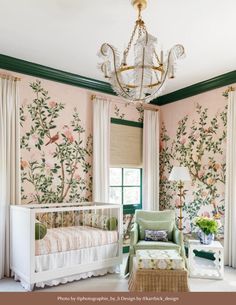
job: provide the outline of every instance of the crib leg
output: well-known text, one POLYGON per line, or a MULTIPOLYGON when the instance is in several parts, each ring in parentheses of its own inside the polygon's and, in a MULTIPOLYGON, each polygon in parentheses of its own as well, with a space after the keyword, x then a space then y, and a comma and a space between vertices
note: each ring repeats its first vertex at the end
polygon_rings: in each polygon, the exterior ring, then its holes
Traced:
POLYGON ((35 284, 30 284, 27 290, 29 291, 33 291, 34 289, 35 284))

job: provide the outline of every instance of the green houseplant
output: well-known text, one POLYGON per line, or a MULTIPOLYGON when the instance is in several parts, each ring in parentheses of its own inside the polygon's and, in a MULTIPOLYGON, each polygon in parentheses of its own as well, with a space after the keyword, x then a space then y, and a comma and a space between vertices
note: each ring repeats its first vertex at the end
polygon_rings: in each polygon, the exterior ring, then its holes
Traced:
POLYGON ((198 232, 198 236, 200 240, 201 243, 205 244, 209 244, 213 241, 214 237, 215 234, 217 233, 219 226, 218 222, 214 219, 206 217, 197 217, 195 221, 195 225, 200 229, 198 232))

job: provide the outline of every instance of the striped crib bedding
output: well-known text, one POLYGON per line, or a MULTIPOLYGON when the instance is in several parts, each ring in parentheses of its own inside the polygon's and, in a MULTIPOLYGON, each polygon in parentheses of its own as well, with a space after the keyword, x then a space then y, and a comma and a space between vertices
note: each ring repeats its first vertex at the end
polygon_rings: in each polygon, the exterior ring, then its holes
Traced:
POLYGON ((74 226, 72 227, 65 227, 48 229, 46 235, 43 239, 35 241, 35 254, 36 256, 54 253, 81 249, 86 248, 93 247, 115 243, 118 241, 118 231, 109 231, 87 226, 74 226))

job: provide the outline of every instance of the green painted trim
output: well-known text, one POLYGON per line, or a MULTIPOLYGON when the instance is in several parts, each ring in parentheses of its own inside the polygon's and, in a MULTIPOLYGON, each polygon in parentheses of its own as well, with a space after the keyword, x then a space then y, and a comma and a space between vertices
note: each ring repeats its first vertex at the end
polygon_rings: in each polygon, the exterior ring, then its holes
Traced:
MULTIPOLYGON (((105 93, 107 94, 116 95, 116 94, 112 89, 109 83, 93 79, 45 66, 20 59, 12 57, 2 54, 0 54, 0 68, 24 74, 42 78, 87 89, 105 93)), ((159 97, 150 102, 153 104, 160 106, 167 104, 186 98, 211 90, 232 84, 236 82, 236 70, 232 71, 187 87, 173 92, 159 97)), ((143 128, 143 123, 133 122, 133 124, 128 126, 133 126, 143 128), (140 124, 139 126, 135 124, 140 124)), ((121 120, 125 126, 125 121, 130 122, 131 121, 121 120)), ((119 120, 118 118, 113 120, 119 120)))
POLYGON ((196 95, 215 89, 235 83, 236 83, 236 71, 233 71, 228 73, 224 74, 218 76, 195 84, 184 88, 165 95, 159 97, 152 101, 151 104, 155 104, 161 106, 167 104, 196 95))
POLYGON ((116 118, 111 118, 111 123, 114 124, 123 125, 130 126, 134 127, 143 128, 143 124, 144 123, 138 122, 127 120, 116 118))
POLYGON ((39 77, 50 80, 70 85, 77 86, 83 88, 97 91, 109 94, 116 95, 112 89, 109 83, 104 82, 89 78, 78 75, 49 67, 30 62, 23 60, 11 57, 6 55, 0 54, 0 68, 28 75, 39 77))
POLYGON ((129 253, 129 246, 123 246, 123 253, 129 253))

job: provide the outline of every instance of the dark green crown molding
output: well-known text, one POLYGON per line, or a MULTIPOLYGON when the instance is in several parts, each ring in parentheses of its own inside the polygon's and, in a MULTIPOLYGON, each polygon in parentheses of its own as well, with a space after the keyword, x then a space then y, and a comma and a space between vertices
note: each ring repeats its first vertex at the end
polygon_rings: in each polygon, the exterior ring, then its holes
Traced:
POLYGON ((235 83, 236 83, 236 72, 234 69, 234 71, 226 73, 210 79, 195 84, 184 88, 165 95, 158 97, 150 103, 155 104, 161 106, 167 104, 183 99, 196 95, 215 89, 235 83))
POLYGON ((111 118, 111 123, 114 124, 123 125, 130 126, 134 127, 143 128, 143 124, 144 123, 138 122, 127 120, 116 118, 111 118))
POLYGON ((54 81, 76 86, 105 93, 115 95, 115 94, 111 87, 109 83, 104 82, 92 79, 75 74, 63 71, 49 67, 37 64, 23 60, 0 54, 0 68, 20 73, 29 75, 43 78, 54 81))
MULTIPOLYGON (((11 57, 6 55, 0 54, 0 68, 16 72, 46 79, 67 84, 72 85, 91 90, 102 92, 107 94, 116 95, 112 89, 109 83, 85 77, 75 74, 63 71, 49 67, 37 64, 23 60, 11 57)), ((152 104, 160 106, 167 104, 186 98, 211 90, 221 87, 236 83, 236 71, 234 71, 212 78, 173 92, 159 97, 153 100, 151 103, 152 104)))

